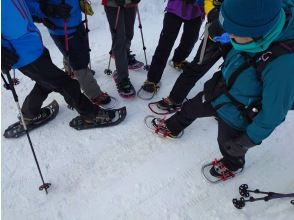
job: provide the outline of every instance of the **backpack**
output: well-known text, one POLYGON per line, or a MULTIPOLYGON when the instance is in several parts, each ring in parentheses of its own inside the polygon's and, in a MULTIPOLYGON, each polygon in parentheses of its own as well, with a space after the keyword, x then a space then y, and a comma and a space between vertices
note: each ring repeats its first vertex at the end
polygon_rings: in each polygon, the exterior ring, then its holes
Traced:
MULTIPOLYGON (((233 104, 241 113, 245 119, 249 122, 251 122, 255 116, 259 113, 262 107, 262 100, 258 100, 247 106, 241 103, 235 98, 230 94, 230 90, 238 77, 244 72, 244 70, 250 67, 255 67, 256 76, 257 80, 262 83, 262 79, 261 75, 263 71, 267 65, 269 63, 283 54, 294 53, 294 40, 290 40, 277 42, 272 43, 269 48, 265 51, 258 53, 252 57, 247 54, 248 53, 242 52, 241 55, 245 58, 245 62, 240 65, 232 74, 228 80, 227 85, 224 79, 221 70, 215 73, 211 79, 204 84, 203 97, 203 102, 211 102, 220 96, 223 95, 227 96, 233 104)), ((213 107, 217 110, 227 103, 225 103, 213 107)))

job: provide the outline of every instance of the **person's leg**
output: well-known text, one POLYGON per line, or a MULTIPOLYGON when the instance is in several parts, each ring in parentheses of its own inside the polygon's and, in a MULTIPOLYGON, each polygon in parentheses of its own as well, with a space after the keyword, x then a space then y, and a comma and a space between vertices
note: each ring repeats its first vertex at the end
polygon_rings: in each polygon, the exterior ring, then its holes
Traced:
POLYGON ((184 25, 183 32, 179 46, 175 49, 174 54, 172 60, 174 62, 181 62, 185 60, 190 54, 198 38, 199 34, 200 27, 202 22, 200 17, 198 17, 188 21, 184 21, 184 25))
POLYGON ((235 129, 231 127, 227 124, 221 119, 219 117, 218 122, 218 139, 219 148, 223 156, 223 160, 222 161, 227 168, 233 171, 235 171, 239 169, 239 168, 243 168, 245 163, 245 155, 240 157, 233 157, 229 155, 226 151, 224 147, 224 145, 227 141, 237 137, 241 135, 244 132, 235 129))
POLYGON ((128 67, 128 63, 126 45, 127 39, 126 41, 125 19, 125 8, 121 7, 120 12, 118 15, 118 13, 119 7, 110 7, 104 6, 106 14, 109 24, 112 37, 112 54, 114 55, 115 59, 116 68, 117 72, 116 83, 120 83, 121 82, 129 76, 128 67), (118 20, 117 27, 115 28, 117 17, 119 14, 118 20))
POLYGON ((166 65, 167 61, 179 32, 180 28, 182 24, 182 19, 175 15, 167 12, 164 17, 163 26, 158 44, 158 45, 153 56, 149 72, 148 70, 147 80, 154 83, 158 83, 159 82, 161 78, 166 65))
POLYGON ((181 109, 181 110, 174 114, 173 116, 166 120, 165 124, 167 128, 171 131, 171 134, 176 136, 187 127, 195 120, 198 118, 207 117, 209 117, 215 115, 215 111, 212 106, 208 103, 203 103, 202 101, 202 97, 203 93, 202 92, 198 94, 193 98, 184 103, 184 104, 181 109))
POLYGON ((33 118, 39 114, 40 112, 40 110, 44 101, 48 96, 48 94, 52 92, 52 90, 46 88, 36 83, 33 88, 29 94, 25 99, 23 103, 21 111, 22 111, 24 118, 33 118))
POLYGON ((125 9, 125 22, 126 40, 126 47, 127 51, 129 51, 131 46, 131 42, 133 38, 134 34, 134 26, 136 17, 136 13, 137 7, 130 7, 125 9))
POLYGON ((189 93, 190 91, 195 85, 198 80, 203 77, 204 74, 221 58, 222 54, 219 48, 218 44, 217 44, 212 41, 208 40, 207 42, 204 62, 201 64, 197 63, 199 62, 200 54, 203 43, 203 41, 202 41, 195 57, 192 62, 185 67, 183 73, 179 76, 174 85, 169 95, 169 98, 175 103, 182 103, 189 93))
POLYGON ((92 99, 97 97, 101 94, 101 90, 98 84, 91 71, 88 67, 89 59, 90 59, 89 52, 89 44, 86 31, 84 25, 80 25, 75 33, 69 36, 69 50, 67 53, 65 50, 64 40, 63 37, 55 36, 52 35, 52 37, 58 47, 63 54, 66 60, 68 60, 70 66, 73 71, 74 75, 79 82, 81 88, 84 92, 88 98, 92 99))
POLYGON ((68 76, 61 70, 54 65, 51 60, 50 55, 47 49, 45 49, 44 52, 37 60, 30 64, 19 69, 22 73, 34 80, 40 85, 46 89, 58 92, 62 95, 67 103, 72 106, 82 115, 86 116, 94 114, 97 108, 86 98, 86 96, 81 93, 79 83, 75 80, 72 79, 68 76))

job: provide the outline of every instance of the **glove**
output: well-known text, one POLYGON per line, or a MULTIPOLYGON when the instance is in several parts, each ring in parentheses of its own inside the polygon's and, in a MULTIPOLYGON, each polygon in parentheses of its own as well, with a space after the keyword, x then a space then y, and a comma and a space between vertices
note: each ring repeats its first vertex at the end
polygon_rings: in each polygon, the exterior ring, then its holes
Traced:
POLYGON ((230 43, 230 38, 228 33, 224 33, 220 36, 217 36, 213 37, 213 40, 216 42, 218 42, 222 44, 222 45, 230 43))
POLYGON ((141 1, 139 0, 132 0, 130 1, 134 4, 137 4, 141 1))
POLYGON ((70 17, 70 13, 72 8, 71 6, 65 3, 57 4, 59 5, 49 4, 45 2, 47 1, 41 1, 40 3, 40 7, 44 14, 48 17, 59 18, 66 19, 70 17))
POLYGON ((213 20, 215 21, 211 22, 210 26, 208 28, 208 33, 210 38, 212 39, 216 36, 221 36, 224 32, 224 31, 221 25, 218 20, 213 20))
POLYGON ((256 145, 256 144, 251 141, 249 137, 245 134, 242 134, 242 135, 238 137, 228 141, 224 144, 224 149, 230 156, 235 157, 241 157, 245 155, 249 148, 250 148, 256 145))
POLYGON ((43 23, 43 25, 49 29, 53 30, 56 29, 56 25, 49 20, 50 19, 44 18, 44 19, 34 16, 32 16, 34 22, 37 23, 43 23))
POLYGON ((10 50, 6 48, 1 46, 1 69, 5 72, 9 72, 14 64, 17 63, 17 62, 19 59, 18 55, 13 52, 10 50))
POLYGON ((123 7, 125 4, 125 0, 115 0, 115 2, 119 7, 123 7))

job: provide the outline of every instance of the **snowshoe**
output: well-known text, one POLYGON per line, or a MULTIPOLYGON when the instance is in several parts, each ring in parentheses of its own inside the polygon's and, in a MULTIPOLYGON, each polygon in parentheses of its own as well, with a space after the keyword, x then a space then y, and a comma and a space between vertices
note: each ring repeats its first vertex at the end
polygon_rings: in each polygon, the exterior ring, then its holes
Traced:
POLYGON ((185 60, 184 61, 176 62, 175 62, 171 60, 170 59, 169 64, 170 66, 178 71, 183 71, 183 70, 185 67, 186 66, 190 63, 189 62, 185 60))
POLYGON ((144 65, 144 63, 140 61, 136 60, 135 56, 137 55, 130 53, 133 52, 129 50, 128 53, 128 69, 131 70, 137 70, 143 67, 144 65))
POLYGON ((130 98, 134 98, 136 95, 136 91, 129 79, 128 77, 124 79, 120 82, 117 82, 117 71, 114 71, 113 76, 113 78, 116 84, 119 95, 123 98, 127 98, 126 99, 130 98))
MULTIPOLYGON (((46 106, 42 108, 40 114, 34 118, 30 120, 25 120, 26 124, 27 130, 30 131, 43 125, 55 118, 59 110, 59 106, 57 102, 57 101, 54 100, 53 102, 46 106)), ((4 132, 4 137, 7 138, 17 138, 25 134, 26 132, 21 122, 19 121, 9 126, 4 132)))
POLYGON ((174 103, 167 97, 168 98, 164 98, 161 100, 156 102, 152 102, 148 104, 149 109, 154 113, 158 115, 162 115, 171 114, 176 112, 180 110, 182 106, 182 104, 178 104, 174 103))
POLYGON ((109 110, 99 109, 97 114, 92 118, 88 118, 81 116, 77 116, 76 118, 72 119, 69 125, 77 130, 82 130, 86 129, 97 128, 108 127, 117 125, 122 122, 125 118, 127 113, 126 108, 127 107, 124 107, 119 109, 109 110))
POLYGON ((140 61, 135 60, 137 61, 136 62, 132 64, 128 64, 128 69, 131 70, 137 70, 141 69, 144 65, 144 63, 140 61))
POLYGON ((176 135, 173 135, 166 126, 165 123, 165 119, 163 119, 157 118, 151 115, 147 116, 146 116, 144 120, 146 127, 148 128, 156 134, 157 134, 162 137, 172 139, 176 139, 182 137, 184 133, 183 130, 180 134, 176 135))
POLYGON ((146 80, 142 86, 139 90, 137 94, 138 97, 144 100, 150 100, 155 96, 158 91, 160 87, 159 83, 149 82, 151 81, 146 80))
POLYGON ((243 171, 243 168, 241 168, 235 171, 233 171, 229 169, 223 164, 222 159, 218 160, 216 159, 210 163, 203 165, 201 169, 203 175, 206 180, 211 183, 218 183, 222 181, 226 181, 227 180, 235 177, 235 176, 243 171))

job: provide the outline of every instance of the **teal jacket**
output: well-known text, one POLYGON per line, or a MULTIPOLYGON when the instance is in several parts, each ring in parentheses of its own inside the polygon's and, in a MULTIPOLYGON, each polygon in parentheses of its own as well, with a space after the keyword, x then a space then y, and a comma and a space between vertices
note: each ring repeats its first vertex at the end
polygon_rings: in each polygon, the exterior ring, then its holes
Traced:
MULTIPOLYGON (((228 124, 234 128, 245 132, 248 136, 255 144, 259 144, 273 132, 276 127, 284 121, 288 111, 292 108, 294 101, 294 53, 288 53, 280 56, 268 64, 263 71, 261 76, 262 82, 257 79, 255 69, 251 67, 243 71, 237 79, 231 89, 230 94, 240 102, 246 106, 259 99, 262 99, 262 109, 250 124, 244 119, 242 115, 227 97, 223 94, 211 103, 214 107, 220 104, 224 104, 221 108, 217 110, 218 115, 228 124)), ((239 51, 232 49, 226 58, 222 71, 223 77, 227 81, 231 75, 244 61, 244 60, 239 51)), ((294 39, 294 6, 291 10, 292 14, 276 41, 280 41, 294 39)))

